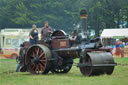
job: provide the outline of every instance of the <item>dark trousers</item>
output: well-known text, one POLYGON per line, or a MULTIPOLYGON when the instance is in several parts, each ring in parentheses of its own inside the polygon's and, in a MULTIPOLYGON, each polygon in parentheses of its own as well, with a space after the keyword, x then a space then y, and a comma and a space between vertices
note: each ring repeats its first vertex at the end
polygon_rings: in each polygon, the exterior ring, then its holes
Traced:
POLYGON ((21 64, 20 62, 17 66, 16 71, 17 72, 18 72, 21 66, 21 64))
POLYGON ((30 45, 37 44, 37 41, 39 40, 35 39, 30 39, 30 45))

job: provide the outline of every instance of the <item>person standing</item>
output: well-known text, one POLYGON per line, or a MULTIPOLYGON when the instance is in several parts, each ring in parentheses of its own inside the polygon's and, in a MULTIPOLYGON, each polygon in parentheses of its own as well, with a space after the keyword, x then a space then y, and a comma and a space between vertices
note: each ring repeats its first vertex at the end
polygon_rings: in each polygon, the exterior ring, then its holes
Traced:
POLYGON ((116 47, 115 51, 115 55, 118 57, 120 57, 121 53, 121 41, 118 39, 117 38, 115 44, 116 47))
POLYGON ((120 47, 121 51, 121 58, 125 57, 124 56, 124 52, 125 42, 121 42, 120 45, 121 43, 120 47))
POLYGON ((17 64, 18 62, 18 64, 16 68, 16 72, 19 72, 19 70, 22 65, 23 60, 22 59, 23 55, 22 57, 24 48, 24 43, 20 45, 20 47, 19 56, 17 56, 18 60, 17 64))
POLYGON ((48 21, 45 21, 44 24, 44 26, 41 31, 41 39, 44 40, 48 38, 49 37, 49 33, 52 33, 52 28, 49 26, 48 21))
POLYGON ((19 70, 22 64, 21 56, 19 54, 18 59, 18 64, 16 68, 16 72, 19 72, 19 70))
POLYGON ((29 34, 30 41, 30 45, 36 44, 38 40, 38 31, 35 24, 33 24, 32 27, 32 29, 30 33, 29 34))

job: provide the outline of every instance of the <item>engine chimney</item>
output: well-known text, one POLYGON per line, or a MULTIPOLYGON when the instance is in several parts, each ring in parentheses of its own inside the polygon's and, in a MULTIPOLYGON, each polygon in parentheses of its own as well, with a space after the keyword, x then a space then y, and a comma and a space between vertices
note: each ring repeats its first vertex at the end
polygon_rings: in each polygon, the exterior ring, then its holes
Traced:
POLYGON ((88 38, 87 25, 87 19, 88 15, 85 9, 84 9, 80 11, 80 17, 81 25, 81 29, 82 37, 84 38, 88 38))

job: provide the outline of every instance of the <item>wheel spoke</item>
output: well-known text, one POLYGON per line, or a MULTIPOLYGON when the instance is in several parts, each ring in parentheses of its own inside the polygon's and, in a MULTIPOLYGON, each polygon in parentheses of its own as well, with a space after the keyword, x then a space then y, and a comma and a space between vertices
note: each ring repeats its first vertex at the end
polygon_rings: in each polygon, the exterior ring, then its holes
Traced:
POLYGON ((43 64, 46 63, 46 60, 41 60, 39 61, 43 63, 43 64))
POLYGON ((41 62, 40 62, 43 67, 45 67, 45 64, 41 62))
MULTIPOLYGON (((37 52, 37 48, 35 48, 34 51, 37 52)), ((35 54, 36 54, 36 53, 35 52, 35 54)))
POLYGON ((34 58, 33 54, 32 56, 31 54, 31 58, 34 58))
POLYGON ((42 60, 46 60, 46 59, 45 55, 42 59, 41 57, 42 60))
POLYGON ((34 71, 35 64, 32 65, 32 70, 34 71))
POLYGON ((35 72, 36 71, 38 71, 39 74, 39 67, 37 63, 36 68, 35 72))
POLYGON ((34 50, 33 52, 33 56, 35 56, 34 50))
POLYGON ((37 48, 37 57, 39 54, 39 48, 37 48))
POLYGON ((39 58, 43 57, 44 53, 45 52, 42 52, 39 57, 39 58))
POLYGON ((44 68, 39 62, 40 68, 40 70, 43 71, 44 69, 44 68))

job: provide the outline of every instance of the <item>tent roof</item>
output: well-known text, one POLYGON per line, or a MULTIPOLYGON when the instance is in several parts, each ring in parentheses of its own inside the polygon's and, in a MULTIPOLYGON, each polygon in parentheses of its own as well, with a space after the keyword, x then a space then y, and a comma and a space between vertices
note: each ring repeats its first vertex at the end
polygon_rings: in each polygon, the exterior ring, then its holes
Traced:
POLYGON ((104 29, 101 35, 101 38, 122 38, 120 37, 124 38, 128 38, 128 28, 123 28, 121 29, 104 29))
POLYGON ((104 29, 101 35, 101 38, 128 38, 128 28, 124 28, 120 29, 104 29))

